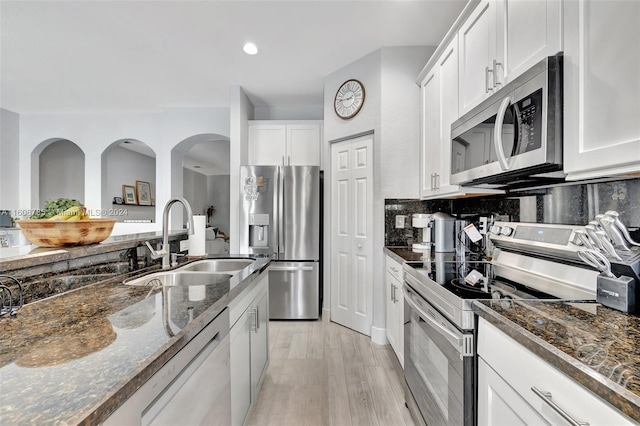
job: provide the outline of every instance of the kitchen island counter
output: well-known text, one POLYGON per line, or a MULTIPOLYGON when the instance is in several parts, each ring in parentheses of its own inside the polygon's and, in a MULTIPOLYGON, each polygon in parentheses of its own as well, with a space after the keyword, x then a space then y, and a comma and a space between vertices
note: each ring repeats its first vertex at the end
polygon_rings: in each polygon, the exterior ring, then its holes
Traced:
POLYGON ((523 346, 585 387, 634 420, 640 423, 640 338, 640 318, 613 310, 596 303, 574 303, 522 300, 500 301, 482 300, 474 302, 474 311, 523 346))
POLYGON ((123 275, 26 305, 20 310, 15 318, 1 318, 0 323, 0 393, 2 400, 0 407, 0 423, 4 425, 17 424, 97 424, 104 420, 236 298, 246 290, 266 269, 269 259, 258 259, 253 265, 221 283, 208 285, 198 289, 182 286, 155 288, 123 285, 123 275))

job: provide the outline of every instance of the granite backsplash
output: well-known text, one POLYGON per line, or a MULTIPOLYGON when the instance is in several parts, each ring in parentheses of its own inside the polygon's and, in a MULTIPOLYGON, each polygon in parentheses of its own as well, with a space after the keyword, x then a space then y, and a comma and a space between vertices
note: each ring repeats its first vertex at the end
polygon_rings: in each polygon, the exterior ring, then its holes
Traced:
POLYGON ((502 195, 453 199, 429 200, 385 199, 385 246, 402 246, 409 245, 418 240, 418 230, 411 227, 411 214, 418 213, 445 212, 473 222, 480 216, 494 217, 495 220, 576 225, 585 225, 598 214, 610 210, 618 211, 623 222, 632 230, 632 235, 640 240, 640 178, 590 183, 565 183, 543 188, 515 191, 502 195), (405 228, 395 228, 397 214, 405 216, 405 228))

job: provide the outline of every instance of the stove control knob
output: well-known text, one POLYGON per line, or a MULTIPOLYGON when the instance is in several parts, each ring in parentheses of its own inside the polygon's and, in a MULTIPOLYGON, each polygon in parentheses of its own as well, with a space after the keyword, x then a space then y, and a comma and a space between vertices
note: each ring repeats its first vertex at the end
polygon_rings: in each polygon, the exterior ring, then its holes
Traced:
POLYGON ((510 236, 513 232, 513 228, 512 228, 508 226, 503 226, 501 230, 501 234, 505 236, 510 236))
POLYGON ((495 235, 499 235, 501 230, 501 226, 497 225, 492 225, 490 229, 490 232, 495 235))

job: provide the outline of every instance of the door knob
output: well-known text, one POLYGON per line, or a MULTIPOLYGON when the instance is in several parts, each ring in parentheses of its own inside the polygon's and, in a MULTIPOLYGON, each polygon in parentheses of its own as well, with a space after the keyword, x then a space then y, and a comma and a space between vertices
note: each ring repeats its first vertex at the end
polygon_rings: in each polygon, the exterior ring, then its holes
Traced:
POLYGON ((362 247, 362 245, 360 244, 358 244, 358 248, 361 249, 362 247))

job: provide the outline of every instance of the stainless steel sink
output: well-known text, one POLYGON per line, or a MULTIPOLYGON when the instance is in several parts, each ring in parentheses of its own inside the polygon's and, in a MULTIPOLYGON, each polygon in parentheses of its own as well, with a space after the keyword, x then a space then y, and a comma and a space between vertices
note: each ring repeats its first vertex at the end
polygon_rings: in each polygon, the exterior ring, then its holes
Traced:
POLYGON ((208 285, 218 284, 226 282, 231 278, 231 274, 221 273, 207 273, 207 274, 183 271, 172 271, 170 272, 158 272, 133 279, 124 281, 124 285, 139 286, 149 286, 153 287, 172 286, 185 286, 208 285))
POLYGON ((196 261, 179 268, 178 271, 203 272, 221 273, 222 272, 234 274, 254 263, 254 259, 227 259, 222 258, 218 259, 208 259, 196 261))

